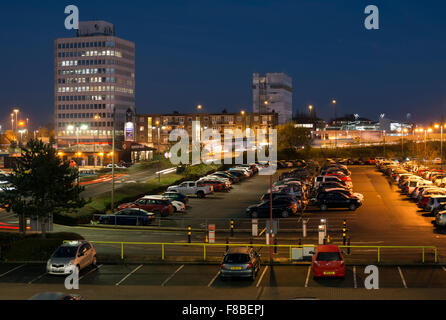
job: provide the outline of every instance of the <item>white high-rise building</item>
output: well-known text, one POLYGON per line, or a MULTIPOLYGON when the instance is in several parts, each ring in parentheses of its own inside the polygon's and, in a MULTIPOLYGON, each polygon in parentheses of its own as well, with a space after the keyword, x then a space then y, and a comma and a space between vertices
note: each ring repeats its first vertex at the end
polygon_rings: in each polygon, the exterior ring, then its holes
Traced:
POLYGON ((261 76, 257 73, 253 73, 253 111, 256 113, 265 113, 274 112, 278 113, 279 121, 280 125, 292 120, 292 78, 283 73, 268 73, 264 76, 261 76))
POLYGON ((113 128, 116 130, 116 141, 123 141, 128 135, 124 130, 125 125, 135 113, 135 43, 115 36, 113 24, 103 21, 85 21, 79 23, 79 29, 76 37, 62 38, 56 39, 54 43, 55 83, 54 87, 55 109, 55 124, 56 136, 59 146, 74 145, 111 145, 113 128))

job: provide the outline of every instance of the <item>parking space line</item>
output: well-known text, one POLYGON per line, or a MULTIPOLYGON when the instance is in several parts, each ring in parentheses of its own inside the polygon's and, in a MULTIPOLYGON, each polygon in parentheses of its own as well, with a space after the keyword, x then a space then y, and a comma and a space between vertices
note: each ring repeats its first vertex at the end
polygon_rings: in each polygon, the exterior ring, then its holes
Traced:
POLYGON ((184 266, 185 265, 181 265, 178 269, 165 280, 161 285, 161 286, 165 286, 169 280, 170 281, 184 266))
POLYGON ((0 275, 0 278, 20 268, 26 265, 24 264, 21 265, 16 267, 0 275))
POLYGON ((36 281, 40 279, 47 274, 46 272, 42 274, 37 277, 29 282, 27 283, 30 284, 31 284, 36 281))
POLYGON ((263 271, 256 285, 256 288, 258 288, 265 274, 269 267, 270 266, 266 266, 263 271))
POLYGON ((82 280, 84 277, 93 272, 96 271, 104 265, 100 265, 95 268, 91 270, 81 277, 80 276, 79 280, 82 280))
POLYGON ((308 268, 308 270, 305 283, 305 288, 306 288, 308 287, 309 279, 311 271, 311 264, 308 268))
POLYGON ((354 286, 355 290, 357 288, 357 284, 356 271, 356 266, 353 266, 353 276, 354 286))
POLYGON ((211 287, 214 282, 220 274, 220 271, 217 272, 217 273, 212 279, 207 286, 207 287, 211 287))
POLYGON ((398 269, 402 282, 404 287, 407 288, 408 288, 404 277, 402 271, 400 267, 398 265, 398 269))
POLYGON ((116 282, 116 286, 118 286, 129 277, 135 272, 140 269, 143 265, 141 264, 128 274, 120 281, 117 284, 116 282))

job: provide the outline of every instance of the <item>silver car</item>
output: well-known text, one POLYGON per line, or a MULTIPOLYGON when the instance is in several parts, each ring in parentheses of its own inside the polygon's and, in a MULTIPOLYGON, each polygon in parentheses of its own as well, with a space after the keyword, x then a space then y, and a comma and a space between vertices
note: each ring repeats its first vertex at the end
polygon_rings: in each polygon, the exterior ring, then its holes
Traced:
POLYGON ((47 273, 55 275, 65 275, 70 274, 76 270, 79 272, 83 269, 91 265, 95 266, 97 262, 96 254, 96 250, 90 242, 83 240, 79 241, 72 241, 62 244, 51 256, 47 263, 47 273))
POLYGON ((243 277, 250 278, 253 280, 255 279, 257 274, 260 269, 260 255, 253 248, 245 247, 231 247, 226 253, 221 264, 220 270, 220 274, 222 278, 231 277, 243 277))
POLYGON ((446 227, 446 211, 440 211, 436 216, 435 223, 437 227, 446 227))

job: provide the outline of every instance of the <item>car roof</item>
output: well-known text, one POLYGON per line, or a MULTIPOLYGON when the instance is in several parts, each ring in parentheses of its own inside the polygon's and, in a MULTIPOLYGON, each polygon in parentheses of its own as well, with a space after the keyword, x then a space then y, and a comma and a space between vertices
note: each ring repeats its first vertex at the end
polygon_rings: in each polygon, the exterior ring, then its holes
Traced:
POLYGON ((158 199, 165 200, 169 200, 162 195, 147 195, 139 199, 153 199, 160 200, 158 199))
POLYGON ((83 240, 76 240, 74 241, 65 242, 60 246, 67 247, 77 247, 85 243, 87 243, 87 241, 83 240))
POLYGON ((340 250, 338 246, 336 245, 319 245, 317 248, 317 252, 339 252, 340 250))

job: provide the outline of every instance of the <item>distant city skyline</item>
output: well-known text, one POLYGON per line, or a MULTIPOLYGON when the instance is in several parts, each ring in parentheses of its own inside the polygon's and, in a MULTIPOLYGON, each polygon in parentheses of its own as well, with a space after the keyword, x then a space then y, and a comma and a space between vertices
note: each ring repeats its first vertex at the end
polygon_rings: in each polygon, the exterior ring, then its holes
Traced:
MULTIPOLYGON (((198 103, 203 105, 203 112, 212 112, 250 110, 252 105, 252 73, 282 72, 293 78, 293 114, 306 111, 310 103, 318 116, 327 120, 333 117, 331 99, 337 99, 337 116, 354 113, 377 121, 381 113, 395 120, 406 120, 406 113, 411 113, 414 122, 433 121, 440 119, 446 104, 446 84, 443 73, 446 68, 446 46, 441 40, 446 28, 442 13, 446 4, 440 3, 427 7, 421 3, 409 3, 405 1, 374 1, 380 10, 380 30, 367 30, 363 27, 365 2, 303 1, 260 1, 252 2, 226 1, 219 3, 204 1, 134 2, 123 9, 121 2, 110 0, 105 7, 102 1, 74 1, 79 8, 81 20, 106 20, 116 25, 119 36, 134 42, 136 47, 136 113, 192 112, 198 103)), ((54 59, 53 39, 73 37, 76 32, 64 30, 64 4, 55 1, 43 2, 4 3, 0 15, 0 37, 5 48, 0 54, 3 62, 3 76, 0 81, 2 95, 0 109, 8 111, 0 116, 2 127, 8 128, 11 111, 16 107, 29 117, 31 125, 53 122, 54 59)))

